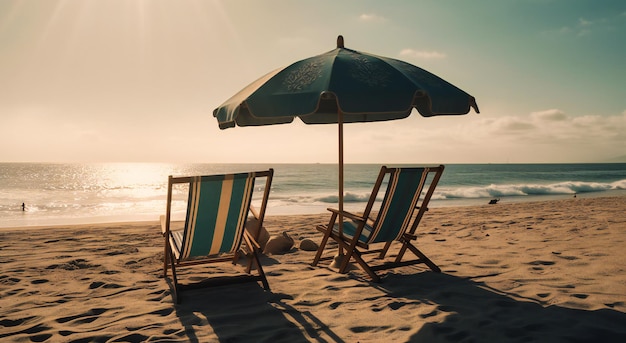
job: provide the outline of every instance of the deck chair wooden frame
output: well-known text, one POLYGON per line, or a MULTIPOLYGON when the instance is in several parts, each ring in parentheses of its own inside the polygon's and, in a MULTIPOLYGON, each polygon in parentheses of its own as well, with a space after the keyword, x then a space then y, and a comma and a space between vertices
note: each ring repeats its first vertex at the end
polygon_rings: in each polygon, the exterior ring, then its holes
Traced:
POLYGON ((352 258, 356 261, 361 268, 369 275, 374 282, 380 282, 380 277, 376 272, 382 270, 423 263, 433 271, 440 272, 440 268, 411 243, 417 239, 416 230, 421 220, 428 208, 428 204, 440 179, 444 169, 443 165, 404 168, 389 168, 384 165, 381 169, 365 209, 362 215, 358 215, 345 211, 341 213, 337 209, 327 208, 332 213, 328 224, 316 226, 324 235, 312 264, 314 267, 322 260, 332 259, 333 256, 322 257, 329 238, 335 240, 341 249, 345 250, 346 254, 339 266, 339 273, 345 273, 352 258), (391 245, 395 241, 402 243, 395 261, 373 265, 372 261, 368 263, 363 259, 364 254, 379 253, 378 259, 384 259, 391 245), (379 210, 375 213, 372 212, 379 192, 385 180, 387 181, 387 188, 379 210), (407 249, 411 251, 417 258, 412 260, 401 261, 407 249), (370 249, 371 244, 385 244, 381 249, 370 249), (340 230, 337 219, 341 215, 343 219, 343 226, 340 230))
POLYGON ((265 171, 229 174, 180 177, 169 176, 166 214, 161 217, 161 227, 164 238, 164 263, 163 276, 167 279, 168 267, 172 269, 173 297, 176 303, 180 303, 180 293, 183 288, 192 288, 235 283, 246 281, 260 281, 266 291, 270 289, 259 258, 260 248, 257 237, 252 237, 246 228, 247 219, 250 214, 256 218, 259 226, 262 226, 273 176, 273 168, 265 171), (235 264, 243 251, 250 256, 244 276, 220 278, 215 275, 200 283, 181 285, 178 279, 177 268, 211 263, 228 262, 235 264), (189 191, 186 218, 182 229, 176 230, 172 229, 172 199, 173 187, 177 184, 188 184, 189 191), (265 185, 260 207, 258 211, 251 205, 255 181, 259 178, 265 178, 265 185), (257 275, 251 275, 253 261, 256 266, 257 275))

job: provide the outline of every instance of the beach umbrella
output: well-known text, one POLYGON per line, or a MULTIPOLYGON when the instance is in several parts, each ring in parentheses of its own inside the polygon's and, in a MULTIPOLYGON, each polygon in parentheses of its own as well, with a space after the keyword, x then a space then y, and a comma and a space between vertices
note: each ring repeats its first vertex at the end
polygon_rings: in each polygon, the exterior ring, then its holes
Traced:
POLYGON ((338 201, 339 210, 343 210, 343 123, 387 121, 408 117, 414 108, 424 117, 443 115, 461 115, 469 113, 470 107, 479 112, 475 99, 467 93, 432 73, 413 65, 396 59, 374 55, 345 48, 343 37, 339 36, 337 40, 337 48, 322 54, 298 61, 290 65, 270 72, 241 90, 213 111, 221 129, 239 126, 258 126, 291 123, 296 116, 306 124, 338 124, 339 156, 338 201))

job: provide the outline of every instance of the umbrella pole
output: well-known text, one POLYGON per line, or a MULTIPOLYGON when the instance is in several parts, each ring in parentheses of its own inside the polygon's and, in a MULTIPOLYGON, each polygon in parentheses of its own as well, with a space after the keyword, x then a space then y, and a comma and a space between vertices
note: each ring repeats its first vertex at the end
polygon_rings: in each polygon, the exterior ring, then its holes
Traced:
MULTIPOLYGON (((339 195, 338 199, 339 205, 339 234, 342 235, 343 233, 343 216, 344 194, 344 167, 343 144, 344 146, 343 137, 343 114, 340 109, 338 112, 338 119, 339 151, 338 182, 339 195)), ((343 255, 343 250, 340 246, 339 251, 339 256, 343 255)))

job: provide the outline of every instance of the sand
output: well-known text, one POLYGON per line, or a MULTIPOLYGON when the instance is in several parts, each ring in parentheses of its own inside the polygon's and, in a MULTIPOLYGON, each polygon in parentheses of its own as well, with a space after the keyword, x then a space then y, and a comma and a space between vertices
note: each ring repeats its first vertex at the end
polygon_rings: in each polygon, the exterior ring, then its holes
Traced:
MULTIPOLYGON (((168 283, 162 278, 162 239, 157 222, 105 224, 58 227, 0 229, 0 342, 129 342, 152 341, 175 342, 564 342, 626 342, 626 197, 608 198, 583 198, 541 202, 430 209, 423 221, 418 240, 418 247, 442 268, 442 273, 435 273, 422 266, 411 266, 383 272, 383 282, 375 284, 358 268, 344 275, 329 269, 327 264, 311 268, 314 252, 298 249, 298 242, 309 237, 318 243, 321 236, 313 227, 328 220, 328 215, 268 216, 265 226, 273 236, 286 232, 295 239, 295 247, 283 255, 264 255, 262 259, 272 291, 267 293, 256 283, 190 290, 184 293, 181 305, 173 304, 168 283)), ((205 266, 181 272, 181 281, 195 281, 208 274, 205 266)), ((233 270, 232 265, 225 264, 222 271, 233 270)))

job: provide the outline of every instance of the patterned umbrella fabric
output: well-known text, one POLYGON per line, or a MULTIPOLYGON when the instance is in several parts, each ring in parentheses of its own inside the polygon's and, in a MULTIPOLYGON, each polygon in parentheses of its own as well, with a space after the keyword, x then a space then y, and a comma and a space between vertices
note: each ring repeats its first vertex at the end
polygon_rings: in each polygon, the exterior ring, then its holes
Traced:
POLYGON ((339 35, 337 48, 326 53, 296 62, 286 67, 272 71, 246 87, 215 109, 213 113, 222 129, 238 126, 253 126, 291 123, 296 116, 308 124, 338 123, 340 112, 344 123, 381 121, 400 119, 409 116, 414 107, 424 117, 443 115, 466 115, 472 108, 479 113, 475 98, 430 72, 400 60, 368 54, 345 48, 343 44, 343 38, 339 35))

